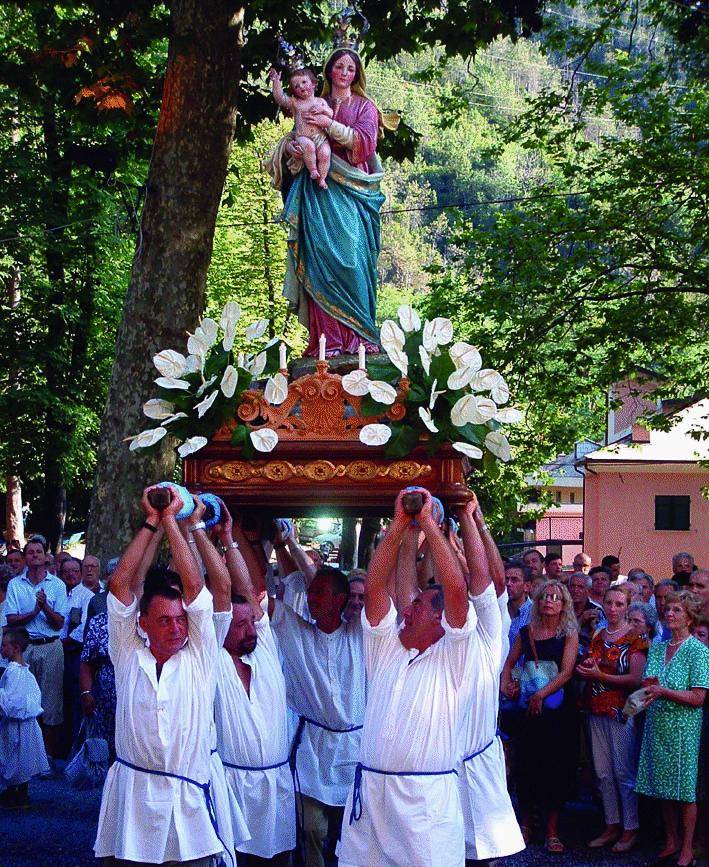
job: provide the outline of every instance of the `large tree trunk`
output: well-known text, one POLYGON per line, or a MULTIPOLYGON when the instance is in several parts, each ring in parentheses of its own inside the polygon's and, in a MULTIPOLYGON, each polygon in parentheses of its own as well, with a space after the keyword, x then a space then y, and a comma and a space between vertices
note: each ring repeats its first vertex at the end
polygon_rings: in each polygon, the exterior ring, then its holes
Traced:
POLYGON ((5 478, 6 490, 5 521, 5 538, 7 543, 17 542, 23 547, 25 542, 22 511, 22 498, 21 483, 19 477, 10 475, 5 478))
POLYGON ((207 272, 211 257, 215 222, 223 189, 235 124, 242 40, 243 9, 239 3, 210 0, 185 0, 172 3, 170 46, 161 108, 148 177, 147 191, 130 284, 124 306, 106 409, 102 422, 96 479, 93 493, 87 543, 89 550, 100 556, 113 556, 128 542, 132 526, 139 521, 135 505, 142 487, 161 478, 170 478, 176 458, 168 440, 157 455, 130 453, 124 439, 144 428, 141 406, 154 390, 152 382, 157 375, 150 358, 162 348, 184 349, 187 330, 193 331, 202 311, 207 272))

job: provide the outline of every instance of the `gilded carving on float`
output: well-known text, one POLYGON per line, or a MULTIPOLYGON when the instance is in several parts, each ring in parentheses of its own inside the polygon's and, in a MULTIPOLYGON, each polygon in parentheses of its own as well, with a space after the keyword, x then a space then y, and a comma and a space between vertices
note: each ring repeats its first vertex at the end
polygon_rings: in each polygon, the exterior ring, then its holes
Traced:
MULTIPOLYGON (((250 390, 245 392, 237 411, 238 419, 256 430, 265 427, 276 430, 280 441, 328 440, 347 441, 358 440, 360 430, 366 425, 379 420, 361 414, 362 398, 347 393, 343 388, 341 376, 328 372, 328 362, 318 360, 315 373, 300 377, 289 384, 287 398, 279 405, 271 405, 265 400, 263 390, 250 390)), ((402 376, 400 381, 396 401, 387 409, 386 416, 390 421, 401 421, 406 415, 405 399, 410 386, 409 380, 402 376)), ((213 442, 230 441, 234 424, 225 423, 214 435, 213 442)))
POLYGON ((323 459, 300 464, 280 460, 262 463, 258 462, 232 461, 211 463, 206 469, 206 476, 210 481, 241 482, 264 478, 270 481, 283 482, 295 477, 308 481, 323 482, 345 477, 355 481, 367 481, 377 478, 391 478, 397 481, 411 481, 430 476, 432 472, 431 465, 408 460, 395 462, 388 465, 379 465, 371 461, 358 460, 337 465, 323 459))

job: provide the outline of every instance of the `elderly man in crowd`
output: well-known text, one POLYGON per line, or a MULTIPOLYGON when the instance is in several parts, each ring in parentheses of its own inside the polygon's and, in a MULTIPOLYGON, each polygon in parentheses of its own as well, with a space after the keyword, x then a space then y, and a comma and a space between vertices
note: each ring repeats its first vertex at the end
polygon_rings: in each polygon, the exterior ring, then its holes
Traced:
POLYGON ((579 647, 582 652, 586 652, 596 629, 605 625, 604 609, 589 597, 592 581, 591 577, 582 572, 574 572, 569 576, 568 587, 574 607, 574 611, 579 627, 579 647))
POLYGON ((702 619, 709 619, 709 570, 703 569, 697 569, 691 575, 688 585, 688 589, 699 599, 702 606, 702 619))
MULTIPOLYGON (((66 616, 60 635, 64 652, 63 697, 64 708, 63 751, 68 753, 77 735, 82 717, 79 683, 80 660, 87 617, 88 606, 95 593, 83 580, 83 563, 75 557, 67 557, 61 563, 59 577, 64 581, 67 591, 66 616)), ((98 585, 98 579, 94 582, 89 579, 96 589, 98 585)))
POLYGON ((160 513, 150 504, 147 488, 141 502, 147 518, 123 555, 113 576, 108 597, 109 651, 115 670, 118 703, 116 717, 116 763, 110 768, 103 793, 94 853, 108 864, 143 864, 184 863, 199 867, 207 867, 230 843, 220 841, 210 789, 210 739, 218 649, 213 620, 213 599, 204 585, 201 571, 175 519, 183 504, 175 488, 169 505, 160 513), (158 526, 163 525, 177 573, 148 575, 143 593, 134 580, 145 552, 158 526), (135 629, 138 609, 140 626, 149 640, 148 647, 135 629))
MULTIPOLYGON (((302 797, 305 855, 307 867, 322 867, 340 833, 345 802, 355 774, 366 700, 361 621, 343 622, 342 615, 349 597, 349 587, 345 574, 330 566, 313 569, 314 577, 304 571, 307 588, 307 607, 312 621, 305 619, 281 600, 269 600, 269 613, 283 659, 289 706, 300 719, 296 739, 296 764, 302 797)), ((243 546, 235 526, 236 541, 243 546)), ((256 571, 249 568, 249 574, 259 576, 256 571)))
POLYGON ((465 827, 465 860, 478 861, 505 857, 526 848, 507 790, 505 759, 501 740, 497 734, 497 721, 499 706, 499 675, 509 650, 507 621, 508 593, 505 588, 506 571, 486 524, 477 500, 474 496, 459 516, 468 577, 469 593, 477 616, 475 649, 476 657, 472 667, 471 702, 461 721, 460 736, 461 761, 458 770, 458 785, 465 827))
POLYGON ((64 654, 60 636, 65 619, 67 596, 65 585, 58 577, 48 572, 45 564, 46 546, 41 540, 27 542, 24 549, 26 569, 9 581, 5 610, 8 626, 24 626, 29 632, 30 644, 23 656, 40 687, 43 712, 41 723, 47 754, 54 758, 59 756, 59 740, 60 728, 63 721, 63 682, 64 654))
POLYGON ((690 577, 695 568, 695 562, 694 558, 690 553, 684 552, 679 552, 672 557, 672 578, 680 588, 686 587, 689 583, 690 577))
POLYGON ((655 642, 665 641, 670 639, 671 635, 670 631, 664 621, 666 605, 666 598, 669 594, 677 591, 680 587, 674 580, 666 579, 658 583, 655 587, 655 601, 658 618, 656 629, 655 642))
MULTIPOLYGON (((218 537, 225 550, 226 565, 220 562, 208 569, 210 575, 220 568, 227 569, 227 584, 232 590, 226 600, 229 610, 226 614, 215 593, 215 628, 220 646, 215 707, 218 750, 226 770, 227 779, 250 833, 250 839, 237 845, 237 864, 241 867, 255 867, 266 864, 287 867, 290 855, 296 844, 296 816, 294 786, 289 763, 290 737, 285 681, 268 615, 262 607, 237 542, 233 539, 233 523, 228 511, 222 502, 218 537)), ((207 540, 196 537, 202 557, 213 557, 216 552, 206 550, 207 540)))
POLYGON ((546 553, 544 560, 545 566, 545 575, 550 580, 559 580, 565 583, 563 572, 563 561, 561 555, 554 552, 546 553))
POLYGON ((640 589, 641 601, 645 604, 650 604, 654 606, 654 591, 655 587, 653 578, 641 568, 632 568, 628 574, 628 582, 637 585, 640 589))
POLYGON ((591 580, 591 587, 589 593, 590 600, 602 608, 604 595, 611 585, 612 578, 610 570, 603 566, 592 567, 589 573, 591 580))
POLYGON ((395 605, 386 588, 396 564, 400 544, 413 519, 403 509, 401 492, 396 501, 394 518, 372 559, 368 573, 363 623, 368 684, 368 698, 359 764, 346 809, 339 855, 341 867, 387 865, 463 867, 465 856, 465 836, 455 770, 459 757, 461 719, 469 707, 477 637, 476 616, 458 560, 434 518, 430 494, 422 489, 423 508, 415 517, 428 542, 439 583, 422 591, 404 611, 404 625, 399 631, 395 605))
POLYGON ((585 574, 589 574, 592 564, 592 558, 586 552, 580 552, 574 557, 572 565, 574 572, 582 572, 585 574))

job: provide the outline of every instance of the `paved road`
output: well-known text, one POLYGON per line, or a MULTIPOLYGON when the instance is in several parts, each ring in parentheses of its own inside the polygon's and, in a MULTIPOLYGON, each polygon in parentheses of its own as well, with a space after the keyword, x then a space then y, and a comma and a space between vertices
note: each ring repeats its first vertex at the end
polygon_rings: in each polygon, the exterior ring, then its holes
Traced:
MULTIPOLYGON (((58 778, 46 781, 35 780, 30 785, 31 806, 23 811, 0 809, 0 867, 95 867, 92 849, 100 801, 100 791, 78 792, 70 788, 63 779, 58 778)), ((625 856, 614 856, 608 851, 589 851, 583 842, 598 831, 600 819, 597 811, 591 803, 574 803, 566 815, 562 835, 570 848, 565 856, 550 856, 537 844, 532 844, 525 852, 506 860, 505 867, 548 867, 553 864, 574 867, 589 865, 596 867, 638 866, 645 864, 657 850, 654 841, 647 842, 637 851, 625 856)))

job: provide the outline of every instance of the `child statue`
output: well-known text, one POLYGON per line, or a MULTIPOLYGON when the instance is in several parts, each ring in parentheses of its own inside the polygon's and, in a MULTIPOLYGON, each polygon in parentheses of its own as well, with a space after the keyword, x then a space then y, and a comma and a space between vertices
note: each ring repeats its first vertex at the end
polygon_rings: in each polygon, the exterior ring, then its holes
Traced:
POLYGON ((330 169, 331 149, 327 136, 322 128, 308 122, 305 117, 309 114, 325 115, 329 118, 333 118, 333 110, 324 99, 315 96, 317 81, 315 74, 309 68, 300 68, 291 72, 289 79, 289 89, 291 96, 285 94, 281 84, 281 74, 273 67, 269 73, 274 99, 280 107, 294 117, 295 142, 299 145, 302 151, 302 159, 311 177, 321 189, 327 189, 326 178, 330 169))

